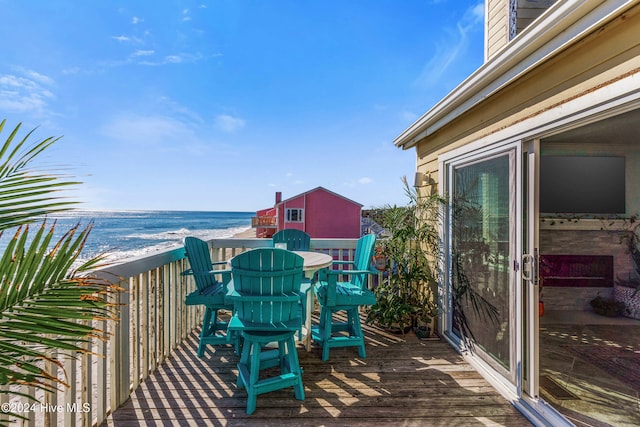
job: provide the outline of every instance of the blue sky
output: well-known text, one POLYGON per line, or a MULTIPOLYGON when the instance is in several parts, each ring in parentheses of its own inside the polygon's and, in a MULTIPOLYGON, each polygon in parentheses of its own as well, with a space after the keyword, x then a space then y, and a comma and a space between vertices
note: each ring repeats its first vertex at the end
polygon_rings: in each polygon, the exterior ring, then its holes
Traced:
POLYGON ((320 185, 362 204, 366 208, 407 202, 400 178, 414 176, 416 152, 397 149, 391 141, 483 63, 483 2, 462 0, 182 0, 142 1, 0 0, 3 20, 0 35, 3 45, 0 69, 0 118, 8 119, 1 140, 21 121, 23 133, 37 127, 34 140, 52 136, 62 137, 46 157, 46 164, 63 167, 84 182, 73 195, 88 209, 255 210, 273 205, 275 191, 281 191, 285 199, 320 185))

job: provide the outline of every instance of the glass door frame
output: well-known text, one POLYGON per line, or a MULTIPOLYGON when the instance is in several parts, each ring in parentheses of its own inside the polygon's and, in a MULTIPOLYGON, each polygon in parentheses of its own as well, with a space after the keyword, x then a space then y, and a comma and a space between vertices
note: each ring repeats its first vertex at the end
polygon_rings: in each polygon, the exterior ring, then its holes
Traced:
POLYGON ((522 394, 527 395, 533 399, 539 399, 539 309, 539 248, 539 171, 540 141, 536 139, 523 143, 523 183, 522 190, 524 195, 523 202, 523 212, 524 216, 522 265, 523 313, 523 373, 522 394))
POLYGON ((444 197, 453 193, 453 174, 454 168, 479 162, 507 154, 510 160, 509 172, 510 182, 509 215, 510 219, 509 234, 510 238, 509 257, 509 287, 510 335, 510 363, 509 372, 502 372, 466 348, 465 343, 453 331, 451 280, 451 272, 452 258, 451 254, 452 228, 451 207, 447 206, 442 216, 441 236, 443 244, 443 252, 441 260, 442 271, 446 273, 443 277, 442 290, 443 314, 441 322, 441 331, 445 339, 460 350, 471 364, 495 387, 506 395, 520 396, 522 387, 523 345, 523 299, 521 281, 521 260, 523 235, 521 231, 523 226, 522 197, 523 174, 522 157, 522 142, 518 140, 483 147, 480 142, 469 144, 439 156, 439 169, 440 195, 444 197))
POLYGON ((539 292, 540 288, 539 277, 539 257, 540 253, 539 232, 540 219, 539 212, 540 139, 533 139, 522 143, 522 191, 523 195, 522 204, 523 221, 522 238, 523 247, 520 280, 522 292, 522 310, 519 315, 522 320, 522 383, 518 390, 518 400, 515 405, 530 419, 536 419, 554 426, 574 426, 556 408, 540 397, 539 386, 540 365, 539 360, 540 345, 539 336, 539 292))

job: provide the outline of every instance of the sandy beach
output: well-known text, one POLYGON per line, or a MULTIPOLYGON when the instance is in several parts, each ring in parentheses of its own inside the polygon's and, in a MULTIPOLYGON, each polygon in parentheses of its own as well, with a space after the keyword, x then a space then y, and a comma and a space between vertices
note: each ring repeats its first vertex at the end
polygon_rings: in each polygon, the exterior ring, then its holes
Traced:
MULTIPOLYGON (((256 238, 255 233, 255 229, 251 228, 235 234, 231 237, 234 239, 251 239, 256 238)), ((235 249, 227 248, 224 255, 224 259, 227 260, 231 259, 236 254, 235 249)), ((264 239, 269 241, 272 239, 264 239)))
POLYGON ((248 229, 234 235, 233 234, 233 238, 242 239, 251 238, 255 238, 256 234, 255 229, 251 228, 248 229))

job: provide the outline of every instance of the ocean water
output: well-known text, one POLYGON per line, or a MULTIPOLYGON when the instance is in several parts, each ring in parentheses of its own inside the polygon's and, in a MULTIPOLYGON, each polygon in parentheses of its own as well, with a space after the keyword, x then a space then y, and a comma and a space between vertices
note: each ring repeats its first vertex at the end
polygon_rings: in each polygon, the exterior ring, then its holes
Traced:
MULTIPOLYGON (((82 252, 81 259, 88 259, 99 254, 107 253, 109 260, 120 260, 180 246, 186 236, 195 236, 204 240, 230 237, 251 227, 251 218, 256 212, 210 212, 188 211, 98 211, 78 210, 50 216, 46 219, 48 224, 56 220, 56 229, 60 236, 78 223, 83 227, 93 222, 93 228, 82 252)), ((0 249, 4 248, 13 234, 5 232, 0 242, 0 249)), ((36 232, 33 228, 30 233, 36 232)))

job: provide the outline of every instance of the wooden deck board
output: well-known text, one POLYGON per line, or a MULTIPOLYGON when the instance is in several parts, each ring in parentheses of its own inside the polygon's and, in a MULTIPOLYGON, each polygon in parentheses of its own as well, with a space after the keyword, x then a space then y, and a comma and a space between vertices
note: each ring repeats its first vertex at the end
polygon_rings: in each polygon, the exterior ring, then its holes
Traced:
POLYGON ((174 354, 132 394, 131 398, 111 415, 105 424, 122 427, 145 425, 209 425, 213 426, 256 425, 287 426, 291 425, 360 426, 454 426, 458 425, 511 426, 527 426, 531 425, 512 405, 503 398, 446 343, 439 341, 418 341, 414 336, 400 337, 387 334, 376 328, 366 327, 367 341, 367 359, 360 359, 355 348, 333 348, 328 362, 321 362, 320 348, 315 346, 307 353, 301 346, 299 350, 306 400, 296 401, 292 388, 259 395, 255 414, 246 415, 246 393, 236 387, 237 359, 231 347, 218 347, 200 359, 196 356, 197 334, 192 334, 174 354))

